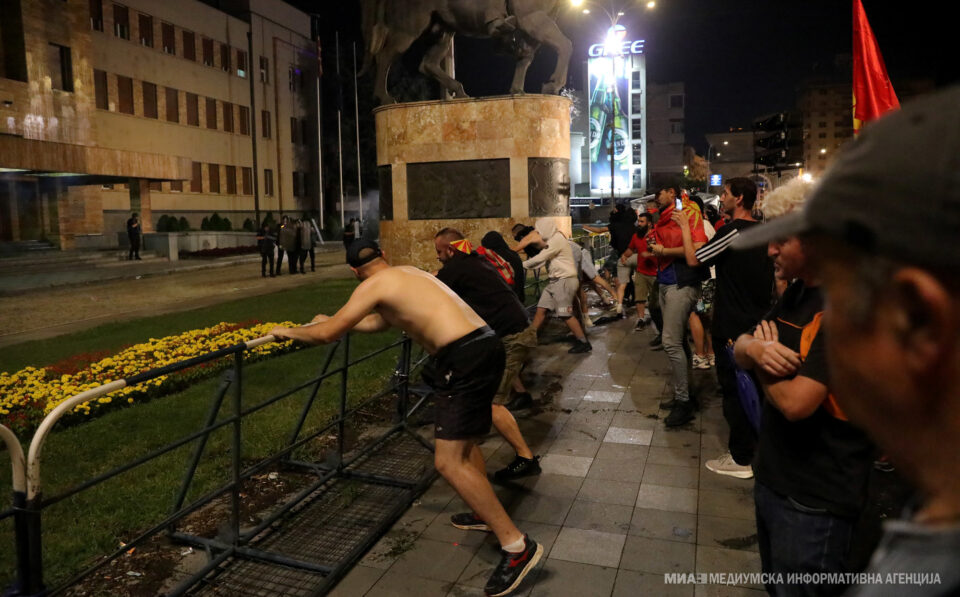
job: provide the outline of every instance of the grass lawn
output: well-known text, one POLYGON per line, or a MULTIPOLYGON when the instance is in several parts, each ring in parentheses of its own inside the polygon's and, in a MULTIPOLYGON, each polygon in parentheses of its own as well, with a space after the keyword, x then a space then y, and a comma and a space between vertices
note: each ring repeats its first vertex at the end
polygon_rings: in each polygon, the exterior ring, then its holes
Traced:
MULTIPOLYGON (((44 577, 49 587, 62 581, 144 529, 162 520, 170 511, 193 448, 193 443, 45 510, 43 519, 44 577)), ((43 455, 42 478, 43 494, 49 497, 201 428, 220 378, 205 380, 177 394, 117 410, 83 424, 56 430, 48 439, 43 455)), ((245 320, 306 322, 317 312, 333 313, 345 301, 356 284, 354 280, 335 280, 197 310, 108 325, 58 338, 27 343, 5 349, 0 357, 0 370, 13 371, 28 365, 43 366, 79 353, 100 350, 119 350, 121 346, 226 321, 236 322, 245 320)), ((247 366, 243 371, 243 407, 252 406, 319 373, 328 347, 317 347, 247 366)), ((285 444, 310 390, 305 390, 243 420, 243 458, 247 464, 267 456, 285 444)), ((212 435, 188 497, 188 501, 229 480, 231 428, 226 428, 212 435)), ((398 348, 350 369, 348 399, 353 403, 384 387, 399 354, 398 348)), ((339 406, 339 376, 325 382, 305 428, 305 433, 329 420, 339 406)), ((0 521, 0 588, 12 581, 15 568, 11 520, 0 521)), ((376 335, 356 335, 351 338, 351 356, 358 357, 398 337, 394 331, 376 335)), ((0 453, 0 495, 10 496, 10 470, 5 453, 0 453)), ((227 396, 219 416, 230 414, 232 393, 227 396)), ((318 448, 307 445, 299 456, 317 456, 318 448)), ((337 353, 333 367, 342 362, 342 353, 337 353)))

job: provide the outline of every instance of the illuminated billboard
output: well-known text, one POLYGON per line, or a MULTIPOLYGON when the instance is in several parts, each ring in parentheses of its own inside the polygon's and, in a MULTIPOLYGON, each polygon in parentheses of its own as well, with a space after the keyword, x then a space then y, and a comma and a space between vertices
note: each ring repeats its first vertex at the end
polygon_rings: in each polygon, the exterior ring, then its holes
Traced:
POLYGON ((623 47, 630 48, 635 42, 625 42, 626 30, 619 25, 609 31, 605 50, 589 53, 598 55, 589 59, 588 65, 589 119, 590 177, 591 189, 595 191, 609 191, 611 187, 611 153, 613 158, 613 189, 628 192, 632 187, 632 148, 629 125, 631 82, 629 53, 625 57, 621 51, 623 47))

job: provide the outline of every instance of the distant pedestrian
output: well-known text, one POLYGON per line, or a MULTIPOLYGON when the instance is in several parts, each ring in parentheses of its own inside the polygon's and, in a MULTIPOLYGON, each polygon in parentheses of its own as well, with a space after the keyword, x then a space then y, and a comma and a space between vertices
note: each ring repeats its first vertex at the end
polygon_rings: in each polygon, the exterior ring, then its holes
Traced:
POLYGON ((276 274, 280 275, 282 271, 283 253, 287 254, 289 274, 296 273, 298 259, 297 254, 297 240, 295 224, 290 221, 288 216, 283 216, 281 226, 278 235, 278 259, 276 267, 276 274))
POLYGON ((318 231, 313 220, 312 219, 304 223, 309 228, 310 242, 308 250, 311 266, 311 272, 315 271, 315 257, 316 253, 315 248, 320 239, 318 231))
POLYGON ((350 245, 353 243, 356 238, 356 233, 354 225, 355 220, 352 217, 344 227, 342 237, 343 244, 345 249, 349 249, 350 245))
POLYGON ((130 246, 128 260, 141 260, 139 253, 141 242, 141 226, 137 213, 133 212, 128 220, 126 224, 128 237, 130 246))
POLYGON ((304 267, 307 256, 310 250, 311 238, 310 228, 308 223, 301 219, 297 223, 297 241, 299 264, 299 270, 301 274, 305 274, 305 269, 304 267))
POLYGON ((276 235, 265 221, 258 230, 257 235, 258 248, 261 256, 261 277, 267 277, 267 265, 269 262, 269 277, 275 277, 274 268, 274 253, 276 246, 276 235))

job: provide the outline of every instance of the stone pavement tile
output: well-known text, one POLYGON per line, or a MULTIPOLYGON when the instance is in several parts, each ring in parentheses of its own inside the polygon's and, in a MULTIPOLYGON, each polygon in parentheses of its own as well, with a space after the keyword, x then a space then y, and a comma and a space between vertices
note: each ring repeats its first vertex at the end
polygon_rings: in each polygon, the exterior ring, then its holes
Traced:
POLYGON ((534 495, 543 495, 562 498, 576 498, 583 482, 583 478, 571 476, 545 473, 523 479, 520 483, 523 489, 520 500, 526 499, 534 495))
MULTIPOLYGON (((458 585, 474 588, 483 588, 493 570, 500 560, 500 552, 495 537, 491 534, 486 544, 479 549, 464 570, 457 582, 458 585)), ((544 547, 544 552, 541 562, 545 561, 556 540, 561 527, 557 526, 532 523, 525 523, 519 528, 544 547)), ((525 580, 521 593, 528 592, 536 576, 534 571, 527 576, 529 580, 525 580)), ((542 568, 542 562, 537 568, 542 568)))
POLYGON ((564 528, 575 528, 621 534, 627 534, 630 528, 630 523, 633 512, 633 506, 618 505, 576 500, 570 509, 564 523, 564 528))
POLYGON ((593 428, 600 427, 605 428, 610 425, 611 421, 614 417, 615 411, 614 407, 606 403, 598 403, 590 404, 585 401, 581 405, 581 409, 573 414, 567 421, 565 428, 593 428))
POLYGON ((386 571, 362 565, 356 565, 351 570, 334 588, 329 594, 332 597, 355 597, 359 595, 364 595, 381 577, 386 571))
POLYGON ((630 506, 634 506, 639 488, 639 482, 625 482, 609 480, 599 482, 591 480, 584 483, 577 495, 577 499, 589 502, 630 506))
POLYGON ((553 453, 549 453, 542 457, 540 463, 543 473, 565 475, 578 477, 582 477, 586 476, 594 460, 592 457, 578 456, 572 456, 553 453))
POLYGON ((698 544, 703 546, 750 551, 758 551, 758 544, 755 520, 728 518, 700 515, 698 519, 698 544))
POLYGON ((389 572, 413 576, 420 576, 445 581, 456 581, 477 550, 477 546, 455 545, 449 541, 435 541, 430 539, 420 538, 413 545, 411 549, 399 556, 389 572))
POLYGON ((768 594, 763 590, 756 590, 742 587, 723 585, 696 585, 694 592, 694 597, 764 597, 768 594))
POLYGON ((446 543, 468 546, 478 546, 484 542, 488 533, 477 531, 461 530, 453 526, 447 516, 438 516, 426 529, 421 536, 426 539, 429 539, 446 543))
POLYGON ((614 403, 618 403, 624 398, 624 391, 606 391, 591 389, 584 395, 583 400, 587 402, 614 403))
POLYGON ((655 430, 662 425, 658 419, 653 418, 649 415, 637 413, 617 412, 610 422, 610 426, 633 429, 638 429, 655 430))
POLYGON ((679 487, 672 487, 645 483, 641 483, 636 504, 636 508, 645 508, 661 510, 684 512, 692 514, 697 514, 697 490, 679 487))
POLYGON ((643 573, 621 568, 618 572, 612 597, 634 597, 646 595, 660 597, 693 597, 694 589, 692 585, 664 584, 664 574, 643 573))
POLYGON ((418 576, 403 572, 391 570, 384 574, 376 584, 366 593, 366 597, 445 597, 454 584, 450 582, 418 576))
MULTIPOLYGON (((696 549, 696 572, 701 573, 721 572, 728 573, 761 573, 761 563, 759 553, 747 551, 710 547, 698 545, 696 549)), ((757 589, 763 589, 762 585, 742 585, 748 588, 757 589)))
POLYGON ((679 466, 700 467, 699 450, 695 448, 668 448, 652 446, 649 450, 647 462, 651 464, 659 464, 675 466, 679 466))
POLYGON ((596 455, 596 459, 613 459, 618 460, 629 459, 638 460, 642 463, 646 460, 649 449, 645 446, 626 444, 606 443, 602 443, 596 455))
POLYGON ((621 554, 626 536, 621 534, 565 527, 562 528, 550 553, 550 560, 562 560, 616 568, 620 562, 621 554))
POLYGON ((695 543, 697 539, 697 515, 688 513, 676 512, 637 507, 634 511, 629 534, 651 538, 689 543, 695 543))
POLYGON ((556 435, 557 439, 589 440, 590 441, 601 441, 609 425, 606 423, 598 423, 592 426, 588 426, 583 424, 573 425, 565 425, 563 429, 556 435))
POLYGON ((744 519, 751 520, 755 519, 755 509, 752 495, 740 492, 705 490, 700 490, 699 495, 699 513, 702 515, 744 519))
POLYGON ((632 365, 629 369, 621 366, 616 368, 611 367, 609 370, 609 375, 597 379, 590 388, 589 392, 598 391, 602 391, 618 393, 622 394, 628 390, 633 370, 632 365))
POLYGON ((516 503, 510 506, 507 510, 513 520, 519 525, 519 521, 535 522, 545 524, 562 525, 574 500, 572 497, 560 497, 533 493, 525 496, 516 503))
POLYGON ((544 565, 537 579, 531 595, 535 597, 597 597, 609 595, 613 588, 617 572, 616 568, 592 565, 550 558, 544 565))
POLYGON ((564 376, 560 382, 562 384, 564 392, 573 392, 580 391, 582 396, 585 391, 589 389, 596 380, 597 376, 577 374, 577 372, 564 376))
POLYGON ((694 571, 696 546, 692 544, 635 536, 628 536, 624 548, 620 568, 625 569, 656 574, 662 574, 674 572, 690 573, 694 571))
POLYGON ((572 456, 593 457, 595 456, 601 445, 600 441, 569 439, 556 439, 550 446, 548 453, 572 456))
POLYGON ((701 444, 701 433, 682 429, 676 430, 663 427, 658 427, 653 435, 652 446, 672 448, 700 448, 701 444))
POLYGON ((587 475, 587 482, 596 482, 599 480, 607 480, 631 482, 639 482, 642 478, 644 467, 644 461, 642 458, 630 459, 616 459, 596 458, 594 461, 587 475))
POLYGON ((612 426, 607 429, 607 432, 604 438, 604 442, 624 444, 641 445, 649 445, 653 436, 653 431, 648 429, 632 429, 612 426))
POLYGON ((753 495, 754 479, 741 479, 724 475, 720 475, 709 470, 704 466, 700 466, 700 488, 703 490, 715 490, 736 492, 753 495))
POLYGON ((642 483, 647 484, 694 489, 698 489, 699 479, 699 472, 696 468, 653 464, 648 464, 645 469, 642 483))

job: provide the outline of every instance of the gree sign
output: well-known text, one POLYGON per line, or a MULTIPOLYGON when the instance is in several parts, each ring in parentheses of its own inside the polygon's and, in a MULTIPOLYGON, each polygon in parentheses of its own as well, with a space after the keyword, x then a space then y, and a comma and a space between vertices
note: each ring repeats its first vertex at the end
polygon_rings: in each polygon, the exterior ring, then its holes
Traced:
POLYGON ((617 24, 612 27, 608 30, 607 37, 604 42, 591 45, 588 50, 588 54, 591 58, 595 58, 605 56, 619 56, 629 54, 643 54, 644 40, 637 40, 631 41, 626 39, 626 29, 623 25, 617 24))

